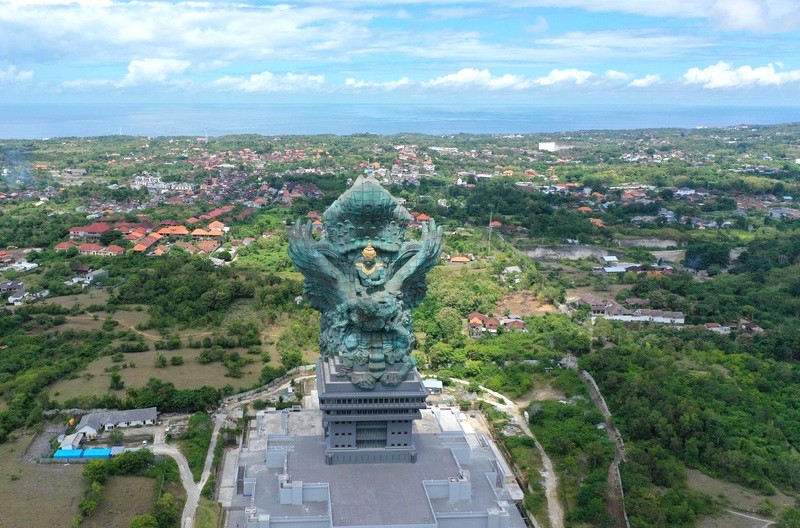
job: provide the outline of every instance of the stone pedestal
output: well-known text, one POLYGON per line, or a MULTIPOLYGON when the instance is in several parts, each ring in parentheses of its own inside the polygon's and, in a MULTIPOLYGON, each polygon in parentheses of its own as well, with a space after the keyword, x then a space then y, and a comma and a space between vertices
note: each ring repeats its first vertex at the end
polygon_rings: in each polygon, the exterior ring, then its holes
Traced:
MULTIPOLYGON (((320 407, 322 412, 325 443, 325 464, 394 463, 416 463, 417 451, 413 443, 412 429, 413 421, 421 417, 420 410, 426 408, 426 398, 428 394, 416 370, 409 374, 406 380, 394 387, 379 385, 370 390, 357 389, 345 374, 343 365, 334 357, 326 361, 319 359, 317 367, 317 383, 320 407)), ((393 371, 391 366, 386 371, 393 371)))

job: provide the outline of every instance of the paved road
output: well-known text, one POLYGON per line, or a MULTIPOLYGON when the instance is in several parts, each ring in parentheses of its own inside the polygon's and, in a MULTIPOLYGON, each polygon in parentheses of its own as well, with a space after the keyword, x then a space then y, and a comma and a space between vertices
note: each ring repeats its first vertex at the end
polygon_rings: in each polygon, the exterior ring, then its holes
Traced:
MULTIPOLYGON (((558 494, 558 478, 551 460, 538 440, 530 429, 522 414, 521 407, 505 396, 480 385, 479 387, 493 399, 481 398, 481 399, 494 406, 499 410, 515 418, 525 435, 533 439, 536 447, 540 454, 545 471, 543 476, 545 480, 545 489, 548 508, 548 517, 551 528, 564 528, 564 512, 558 494)), ((468 385, 469 381, 451 378, 451 380, 463 385, 468 385)))
POLYGON ((179 468, 180 476, 182 484, 186 492, 187 499, 182 514, 182 526, 185 528, 192 528, 193 524, 193 520, 199 499, 201 489, 195 482, 187 461, 185 457, 176 446, 171 445, 164 443, 154 443, 152 447, 154 454, 170 456, 175 460, 179 468))
POLYGON ((278 386, 251 394, 239 401, 232 401, 217 410, 213 418, 215 423, 209 448, 205 461, 200 481, 196 483, 190 470, 187 460, 177 447, 166 443, 163 427, 159 427, 154 433, 154 442, 152 448, 154 454, 170 456, 175 460, 178 465, 182 484, 186 492, 186 502, 182 514, 182 528, 193 528, 195 515, 202 489, 210 477, 215 448, 218 441, 220 430, 226 421, 227 417, 236 409, 255 400, 269 395, 284 392, 290 385, 292 380, 299 380, 311 377, 304 372, 300 372, 284 383, 278 386))

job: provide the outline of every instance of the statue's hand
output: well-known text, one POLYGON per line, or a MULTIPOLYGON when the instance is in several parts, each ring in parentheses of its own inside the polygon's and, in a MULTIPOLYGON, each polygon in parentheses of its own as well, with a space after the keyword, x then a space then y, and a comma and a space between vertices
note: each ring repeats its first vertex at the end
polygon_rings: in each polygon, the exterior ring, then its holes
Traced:
POLYGON ((430 258, 438 259, 441 249, 442 228, 436 226, 435 220, 432 218, 427 222, 423 224, 421 230, 421 237, 420 242, 422 247, 420 251, 424 256, 423 260, 427 260, 430 258))
POLYGON ((302 224, 301 219, 298 219, 293 227, 287 233, 288 241, 291 249, 299 254, 313 254, 317 251, 312 247, 315 242, 312 233, 312 224, 310 220, 305 226, 302 224))

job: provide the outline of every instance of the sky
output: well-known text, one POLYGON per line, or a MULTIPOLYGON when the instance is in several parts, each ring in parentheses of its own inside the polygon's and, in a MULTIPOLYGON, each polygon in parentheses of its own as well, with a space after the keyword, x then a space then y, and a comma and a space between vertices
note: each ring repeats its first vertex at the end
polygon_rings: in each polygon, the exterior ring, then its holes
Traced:
POLYGON ((298 0, 291 3, 141 0, 0 0, 0 104, 79 103, 220 103, 243 102, 537 104, 601 104, 796 105, 800 98, 800 0, 298 0))

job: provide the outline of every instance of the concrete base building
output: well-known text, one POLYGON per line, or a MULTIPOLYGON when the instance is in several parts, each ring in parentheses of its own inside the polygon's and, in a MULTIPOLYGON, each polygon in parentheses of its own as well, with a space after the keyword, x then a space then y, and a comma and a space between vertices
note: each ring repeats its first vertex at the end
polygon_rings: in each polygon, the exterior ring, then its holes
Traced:
POLYGON ((345 375, 339 373, 342 367, 338 356, 326 361, 318 361, 317 387, 326 444, 325 463, 330 464, 393 463, 415 463, 417 454, 412 435, 412 423, 421 417, 420 410, 426 408, 427 390, 415 369, 408 378, 395 387, 376 386, 374 390, 366 391, 356 388, 345 375))
MULTIPOLYGON (((228 527, 259 528, 524 528, 525 524, 516 506, 523 494, 508 466, 491 440, 476 433, 458 410, 449 408, 415 409, 410 446, 390 446, 381 449, 415 458, 413 463, 393 463, 372 452, 377 448, 351 449, 359 459, 356 463, 338 463, 347 450, 335 434, 340 426, 329 420, 324 422, 324 407, 339 404, 320 401, 321 409, 294 411, 260 411, 251 425, 249 436, 238 451, 227 455, 219 499, 229 510, 228 527)), ((353 440, 358 446, 363 430, 381 429, 380 440, 385 444, 391 444, 392 423, 351 429, 353 440)), ((380 392, 360 392, 362 397, 381 398, 380 392)))

